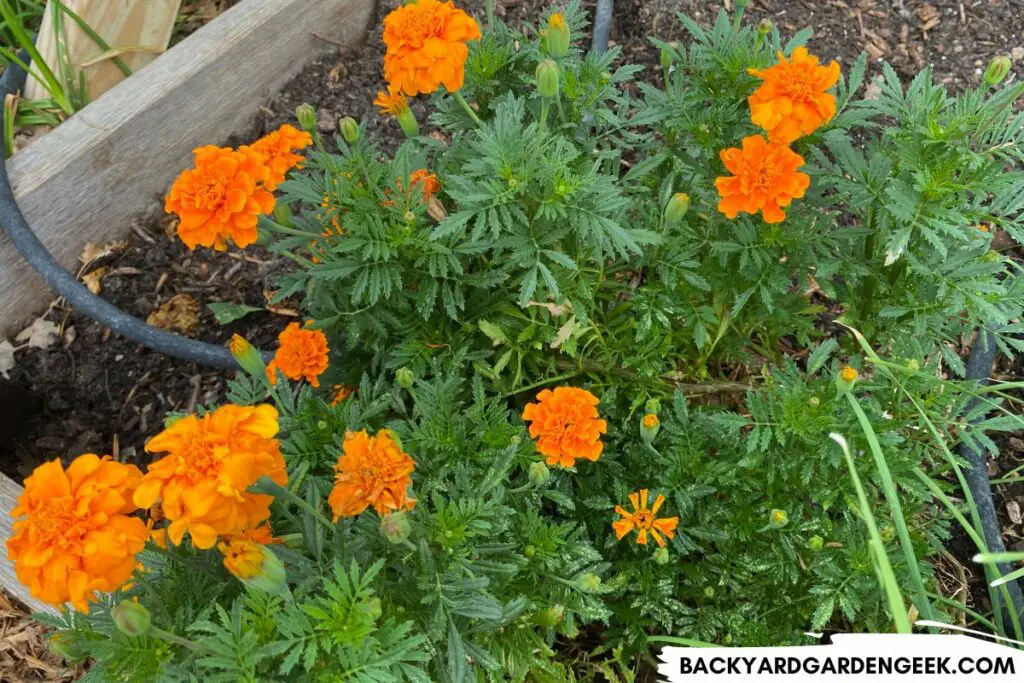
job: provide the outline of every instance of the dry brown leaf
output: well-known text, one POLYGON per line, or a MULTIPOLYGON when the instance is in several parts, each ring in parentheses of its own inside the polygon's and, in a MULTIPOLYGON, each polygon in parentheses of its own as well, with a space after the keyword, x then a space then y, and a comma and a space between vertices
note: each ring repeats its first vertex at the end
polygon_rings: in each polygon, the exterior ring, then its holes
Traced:
POLYGON ((572 311, 572 305, 570 301, 566 301, 564 305, 558 305, 551 302, 537 302, 531 300, 528 304, 528 306, 533 306, 545 308, 554 316, 558 316, 572 311))
POLYGON ((143 273, 142 269, 131 267, 121 267, 107 271, 106 276, 110 277, 132 275, 139 275, 143 273))
POLYGON ((429 200, 427 206, 427 212, 433 219, 439 223, 447 218, 448 214, 443 205, 433 195, 429 200))
POLYGON ((555 337, 550 344, 550 347, 557 349, 572 337, 578 326, 575 316, 573 316, 559 329, 555 337))
POLYGON ((1006 508, 1007 514, 1013 524, 1020 524, 1022 520, 1021 506, 1016 500, 1012 500, 1007 503, 1006 508))
POLYGON ((178 294, 173 297, 149 314, 147 323, 164 330, 186 334, 190 334, 195 331, 198 325, 201 308, 199 302, 189 294, 178 294))
POLYGON ((176 239, 180 220, 176 215, 171 214, 163 218, 161 222, 162 227, 165 234, 169 239, 176 239))
POLYGON ((27 343, 29 347, 44 349, 51 347, 57 341, 59 334, 59 330, 58 326, 42 317, 40 317, 33 322, 28 328, 26 328, 15 337, 16 342, 27 343))
POLYGON ((87 243, 78 259, 84 266, 102 258, 112 255, 125 249, 127 246, 127 241, 117 241, 99 247, 91 243, 87 243))
POLYGON ((871 79, 865 88, 864 97, 865 100, 875 100, 881 95, 883 79, 880 75, 871 79))
POLYGON ((289 307, 269 304, 266 307, 267 310, 278 315, 293 317, 301 317, 301 311, 289 307))
POLYGON ((106 274, 108 269, 105 267, 100 267, 90 272, 82 277, 82 281, 90 291, 95 295, 101 294, 102 289, 102 279, 106 274))

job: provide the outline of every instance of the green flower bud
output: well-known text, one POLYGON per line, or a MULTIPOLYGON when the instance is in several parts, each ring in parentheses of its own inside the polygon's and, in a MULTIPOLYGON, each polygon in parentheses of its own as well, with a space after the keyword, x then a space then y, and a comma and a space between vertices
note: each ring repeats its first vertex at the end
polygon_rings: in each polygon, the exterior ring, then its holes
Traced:
POLYGON ((356 142, 360 139, 361 133, 358 123, 352 117, 344 117, 339 122, 339 128, 342 136, 345 141, 351 144, 356 142))
POLYGON ((246 586, 271 594, 280 595, 285 595, 288 591, 286 583, 286 571, 282 563, 270 549, 261 545, 263 559, 259 570, 255 575, 245 578, 238 577, 246 586))
POLYGON ((330 425, 325 421, 323 420, 319 420, 316 425, 319 430, 323 431, 328 429, 330 425))
POLYGON ((650 398, 645 404, 645 413, 652 413, 656 415, 660 412, 661 408, 661 404, 659 399, 655 398, 650 398))
POLYGON ((723 639, 723 644, 728 645, 729 645, 733 642, 733 638, 731 634, 727 634, 723 639))
POLYGON ((916 359, 910 359, 907 364, 908 369, 916 372, 920 370, 920 362, 916 359))
POLYGON ((660 66, 664 69, 669 69, 674 64, 675 58, 675 43, 667 43, 661 49, 659 55, 660 66))
POLYGON ((374 621, 376 621, 382 614, 382 606, 381 601, 378 597, 375 596, 362 600, 359 604, 357 608, 362 614, 364 614, 374 621))
POLYGON ((569 49, 571 41, 570 30, 562 14, 558 13, 554 13, 548 18, 547 25, 547 29, 545 33, 545 49, 550 56, 557 59, 565 56, 569 49))
POLYGON ((552 628, 561 623, 564 618, 565 607, 561 605, 554 605, 538 613, 535 617, 535 622, 539 625, 548 628, 552 628))
POLYGON ((670 560, 669 550, 665 547, 658 547, 653 555, 653 559, 656 564, 663 566, 668 564, 670 560))
POLYGON ((581 591, 589 593, 595 592, 600 588, 602 581, 600 577, 592 573, 587 573, 578 578, 578 584, 581 591))
POLYGON ((536 81, 539 94, 543 97, 548 98, 554 98, 558 96, 559 92, 559 70, 558 66, 554 61, 549 59, 541 62, 536 69, 536 81))
POLYGON ((716 593, 715 589, 711 586, 706 586, 703 591, 705 597, 709 599, 713 598, 716 593))
POLYGON ((1011 68, 1011 59, 1007 56, 1001 55, 996 57, 990 62, 985 71, 983 77, 984 82, 990 86, 994 86, 1000 83, 1008 74, 1011 68))
POLYGON ((406 107, 395 116, 403 132, 409 138, 413 138, 419 136, 419 127, 415 115, 409 107, 406 107))
POLYGON ((808 541, 807 546, 811 551, 816 553, 821 551, 824 546, 824 540, 820 535, 816 535, 811 537, 808 541))
POLYGON ((55 632, 48 638, 47 645, 51 652, 68 662, 73 662, 82 659, 82 654, 76 646, 76 639, 73 632, 69 631, 55 632))
POLYGON ((674 194, 666 206, 664 217, 666 225, 673 226, 680 224, 687 212, 690 206, 690 197, 685 193, 678 192, 674 194))
POLYGON ((410 210, 406 212, 403 216, 404 220, 408 223, 412 223, 416 217, 415 213, 410 210))
POLYGON ((844 366, 836 376, 835 381, 838 393, 843 394, 851 391, 858 378, 858 374, 857 370, 850 366, 844 366))
POLYGON ((132 600, 124 600, 114 607, 111 614, 117 628, 124 634, 130 637, 138 637, 146 634, 151 629, 152 619, 149 610, 142 605, 132 600))
POLYGON ((997 250, 991 250, 981 257, 981 261, 988 263, 993 263, 998 262, 1002 260, 1002 256, 997 250))
POLYGON ((239 335, 234 334, 229 343, 229 350, 236 361, 245 373, 253 377, 260 378, 266 378, 266 366, 260 353, 245 339, 239 335))
POLYGON ((767 18, 762 18, 757 25, 757 32, 759 36, 766 36, 772 32, 773 26, 773 22, 767 18))
POLYGON ((401 387, 408 390, 413 387, 415 380, 415 376, 412 370, 407 367, 400 367, 395 374, 396 380, 401 387))
POLYGON ((820 406, 820 400, 817 396, 813 396, 808 399, 808 405, 812 408, 816 408, 820 406))
POLYGON ((535 556, 537 551, 536 547, 532 545, 527 545, 524 549, 524 555, 531 558, 535 556))
POLYGON ((312 105, 303 103, 296 108, 296 117, 300 127, 307 132, 315 132, 317 129, 317 116, 316 111, 312 105))
POLYGON ((879 530, 879 534, 883 542, 888 542, 892 541, 895 537, 896 533, 895 529, 889 525, 883 525, 879 530))
POLYGON ((539 488, 543 486, 550 480, 551 476, 550 470, 544 462, 537 461, 531 464, 528 471, 529 481, 535 487, 539 488))
POLYGON ((391 543, 396 544, 404 542, 409 538, 411 531, 411 526, 406 514, 404 511, 398 511, 380 518, 380 532, 391 543))
POLYGON ((641 419, 641 425, 640 430, 642 439, 648 444, 652 443, 660 430, 660 421, 656 413, 646 413, 641 419))
POLYGON ((770 511, 768 528, 773 529, 780 529, 788 524, 788 515, 786 511, 779 509, 774 509, 770 511))

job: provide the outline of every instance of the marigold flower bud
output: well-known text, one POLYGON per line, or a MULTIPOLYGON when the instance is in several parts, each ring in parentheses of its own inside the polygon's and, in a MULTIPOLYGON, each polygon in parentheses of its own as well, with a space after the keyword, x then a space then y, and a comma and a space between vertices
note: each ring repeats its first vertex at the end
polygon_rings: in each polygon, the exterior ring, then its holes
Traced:
POLYGON ((879 529, 879 534, 883 542, 889 542, 893 540, 896 536, 896 532, 894 528, 890 525, 884 525, 879 529))
POLYGON ((565 607, 562 605, 554 605, 544 610, 543 610, 536 615, 535 620, 538 625, 549 628, 552 628, 561 623, 564 618, 565 607))
POLYGON ((665 223, 670 226, 679 225, 686 214, 690 206, 690 197, 685 193, 674 193, 665 210, 665 223))
POLYGON ((533 558, 536 554, 536 547, 532 545, 527 545, 524 549, 524 555, 533 558))
POLYGON ((266 366, 260 353, 245 339, 239 335, 234 334, 229 343, 229 349, 232 355, 244 372, 253 377, 266 377, 266 366))
POLYGON ((811 537, 808 541, 807 545, 810 550, 815 553, 819 552, 823 549, 824 545, 824 540, 820 535, 816 535, 811 537))
POLYGON ((661 65, 663 69, 668 69, 674 64, 675 58, 675 43, 669 43, 662 46, 659 55, 660 66, 661 65))
POLYGON ((394 544, 402 543, 409 538, 411 531, 411 526, 404 511, 398 511, 381 518, 380 525, 380 532, 388 541, 394 544))
POLYGON ((664 566, 668 564, 670 560, 670 556, 667 547, 658 547, 653 555, 653 559, 656 564, 664 566))
POLYGON ((600 577, 593 573, 587 573, 579 577, 578 582, 581 591, 590 593, 591 592, 595 592, 600 588, 602 581, 600 577))
POLYGON ((554 61, 549 59, 541 62, 536 69, 536 79, 538 91, 541 96, 547 98, 554 98, 558 96, 559 92, 559 70, 558 66, 554 61))
POLYGON ((570 30, 562 14, 558 13, 554 13, 549 18, 547 24, 547 29, 545 35, 545 48, 548 54, 557 59, 565 56, 569 49, 571 41, 570 30))
POLYGON ((413 387, 415 380, 415 375, 412 370, 407 367, 400 367, 395 374, 396 380, 401 387, 408 390, 413 387))
POLYGON ((711 586, 706 586, 703 591, 705 597, 710 599, 714 597, 716 593, 715 589, 711 586))
POLYGON ((544 462, 538 461, 530 465, 528 473, 530 483, 535 487, 542 487, 550 480, 551 476, 550 470, 544 462))
POLYGON ((48 639, 47 644, 49 650, 68 662, 73 662, 83 658, 83 655, 76 646, 76 639, 73 632, 70 631, 54 632, 48 639))
POLYGON ((848 392, 851 390, 858 378, 858 373, 856 369, 850 366, 844 366, 840 371, 836 377, 836 383, 837 389, 840 394, 848 392))
POLYGON ((774 509, 770 511, 768 528, 773 529, 780 529, 788 524, 788 513, 784 510, 778 509, 774 509))
POLYGON ((650 398, 645 404, 645 413, 652 413, 656 415, 660 413, 661 408, 661 404, 659 399, 655 398, 650 398))
POLYGON ((812 408, 816 408, 820 406, 820 400, 817 396, 813 396, 808 399, 808 405, 812 408))
POLYGON ((317 116, 316 111, 312 105, 306 103, 299 105, 296 109, 296 118, 301 128, 308 132, 314 132, 317 128, 317 116))
POLYGON ((344 140, 349 143, 352 144, 358 141, 362 135, 358 123, 351 117, 345 117, 339 120, 339 129, 344 140))
POLYGON ((657 415, 653 413, 646 413, 641 420, 641 437, 646 443, 650 444, 657 435, 660 429, 660 421, 657 415))
POLYGON ((920 362, 916 359, 910 359, 907 364, 908 369, 916 372, 920 370, 920 362))
POLYGON ((994 58, 988 65, 984 73, 983 78, 984 82, 990 86, 994 86, 1000 83, 1009 73, 1011 66, 1011 61, 1009 56, 1001 55, 994 58))
POLYGON ((396 118, 404 134, 409 138, 413 138, 419 136, 419 127, 415 115, 410 108, 406 108, 396 114, 396 118))
POLYGON ((116 626, 121 632, 130 637, 138 637, 146 634, 151 629, 152 619, 149 610, 142 605, 132 600, 124 600, 114 607, 111 614, 116 626))
POLYGON ((378 597, 374 596, 360 602, 356 609, 375 621, 382 615, 382 605, 381 601, 378 597))
POLYGON ((766 36, 772 32, 773 26, 773 22, 767 18, 762 18, 757 25, 757 31, 758 35, 762 36, 766 36))

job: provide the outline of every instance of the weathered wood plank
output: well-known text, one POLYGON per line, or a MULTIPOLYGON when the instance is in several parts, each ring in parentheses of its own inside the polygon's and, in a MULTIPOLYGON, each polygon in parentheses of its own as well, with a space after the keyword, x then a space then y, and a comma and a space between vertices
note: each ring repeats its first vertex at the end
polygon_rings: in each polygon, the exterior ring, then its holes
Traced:
MULTIPOLYGON (((274 92, 318 52, 337 48, 315 36, 354 46, 363 39, 374 8, 374 0, 243 0, 131 77, 123 81, 73 117, 10 160, 9 169, 18 203, 38 236, 60 262, 72 269, 85 243, 104 244, 127 233, 132 216, 152 208, 167 189, 175 176, 191 163, 191 150, 199 145, 223 143, 232 133, 242 130, 274 92)), ((0 338, 18 332, 54 295, 14 250, 4 234, 0 237, 0 338)))
MULTIPOLYGON (((119 56, 133 72, 147 65, 166 50, 172 35, 181 0, 64 0, 64 6, 76 14, 103 39, 115 51, 124 51, 119 56)), ((63 39, 73 70, 84 75, 90 100, 95 99, 125 78, 124 74, 109 58, 96 61, 104 52, 87 33, 65 14, 61 23, 63 39)), ((57 34, 54 28, 55 3, 49 2, 46 8, 35 45, 54 73, 59 73, 57 65, 57 34)), ((41 82, 30 76, 25 89, 26 99, 47 99, 51 97, 41 82)))
POLYGON ((53 614, 59 613, 56 609, 31 597, 28 588, 24 586, 17 580, 13 565, 8 558, 6 548, 6 540, 10 537, 12 530, 12 521, 11 512, 17 504, 17 500, 22 491, 22 487, 2 474, 0 474, 0 541, 3 545, 0 555, 0 586, 6 589, 8 593, 23 603, 34 612, 47 612, 53 614))

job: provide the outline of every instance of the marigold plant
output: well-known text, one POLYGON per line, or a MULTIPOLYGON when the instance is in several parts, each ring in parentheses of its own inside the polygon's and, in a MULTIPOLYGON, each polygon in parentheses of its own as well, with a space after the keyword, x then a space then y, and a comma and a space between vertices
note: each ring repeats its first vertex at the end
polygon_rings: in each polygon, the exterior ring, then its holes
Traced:
POLYGON ((442 85, 450 92, 455 92, 462 88, 464 79, 464 67, 468 54, 467 42, 478 40, 482 36, 477 22, 452 2, 440 2, 436 0, 418 0, 393 10, 384 20, 383 40, 387 48, 384 59, 384 76, 391 88, 396 92, 411 96, 436 92, 442 85))
POLYGON ((267 165, 268 157, 251 148, 236 150, 206 145, 194 151, 195 165, 193 169, 184 171, 174 183, 165 201, 165 211, 179 216, 178 235, 191 250, 200 245, 225 251, 229 240, 242 249, 256 242, 258 217, 273 211, 276 201, 266 185, 271 177, 271 170, 267 165))
POLYGON ((214 547, 218 536, 235 534, 257 526, 269 517, 273 496, 248 492, 249 488, 264 476, 281 485, 287 482, 287 474, 276 436, 278 431, 278 411, 271 405, 253 407, 226 405, 202 416, 190 415, 179 419, 145 445, 147 452, 168 454, 149 465, 133 496, 136 505, 147 510, 159 502, 164 516, 170 523, 167 527, 167 538, 177 546, 188 532, 195 547, 207 549, 214 547))
POLYGON ((76 609, 87 612, 96 592, 114 592, 131 578, 136 564, 135 555, 142 550, 149 535, 144 520, 131 516, 136 509, 132 496, 143 475, 136 466, 114 462, 108 457, 86 454, 76 458, 66 470, 58 459, 41 465, 25 481, 25 488, 11 514, 14 520, 12 535, 7 541, 7 550, 19 580, 29 588, 33 597, 54 605, 70 602, 76 609))
POLYGON ((530 403, 524 409, 522 415, 523 420, 530 423, 530 435, 535 439, 538 452, 547 457, 547 465, 557 465, 563 467, 573 467, 577 459, 596 461, 604 448, 600 437, 607 432, 607 422, 599 417, 596 407, 600 400, 587 390, 571 387, 558 387, 553 390, 542 390, 536 397, 537 403, 530 403))

